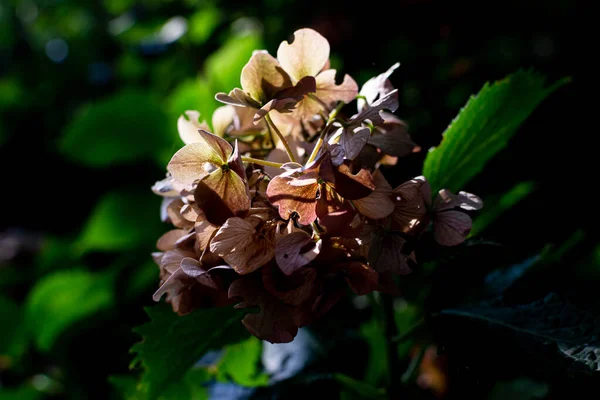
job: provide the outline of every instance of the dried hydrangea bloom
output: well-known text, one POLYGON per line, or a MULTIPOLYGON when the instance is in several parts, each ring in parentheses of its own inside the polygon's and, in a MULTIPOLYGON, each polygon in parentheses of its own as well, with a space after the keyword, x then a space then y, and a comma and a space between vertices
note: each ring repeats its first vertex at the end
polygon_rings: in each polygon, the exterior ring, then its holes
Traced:
POLYGON ((407 133, 406 125, 392 113, 398 108, 398 96, 389 79, 396 66, 364 83, 358 98, 358 85, 347 75, 339 86, 335 82, 335 70, 329 69, 329 42, 310 28, 295 31, 293 41, 280 43, 276 58, 263 51, 256 51, 241 72, 240 89, 216 95, 218 99, 228 104, 215 110, 209 125, 197 111, 185 111, 176 124, 184 146, 174 154, 167 166, 167 176, 152 187, 153 192, 162 197, 161 220, 171 225, 157 241, 158 251, 152 255, 160 269, 160 285, 153 298, 157 301, 164 297, 181 316, 201 307, 229 306, 258 308, 258 313, 250 312, 241 321, 251 333, 262 339, 276 343, 292 341, 300 328, 321 317, 348 293, 362 295, 377 291, 398 295, 395 278, 411 272, 420 257, 414 252, 425 231, 432 228, 435 241, 451 247, 462 242, 470 230, 472 220, 465 212, 481 208, 481 199, 464 191, 456 195, 442 189, 433 202, 429 185, 424 177, 416 177, 393 188, 378 166, 390 163, 418 149, 407 133), (341 115, 342 106, 356 99, 358 112, 348 117, 341 115))

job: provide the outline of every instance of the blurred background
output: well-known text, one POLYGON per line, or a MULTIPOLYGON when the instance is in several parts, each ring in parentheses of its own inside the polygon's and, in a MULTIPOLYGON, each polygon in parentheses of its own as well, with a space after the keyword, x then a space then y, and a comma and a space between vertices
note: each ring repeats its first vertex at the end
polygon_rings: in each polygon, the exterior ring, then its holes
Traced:
MULTIPOLYGON (((586 138, 576 107, 581 78, 575 25, 582 11, 569 0, 485 2, 485 10, 426 0, 376 2, 259 0, 253 1, 139 0, 0 0, 0 161, 4 172, 0 224, 0 399, 75 398, 120 398, 106 377, 128 373, 130 346, 140 338, 130 330, 147 319, 142 307, 152 305, 151 296, 158 284, 158 270, 150 256, 157 238, 169 228, 159 218, 160 199, 149 188, 164 177, 169 158, 181 145, 175 122, 183 110, 197 109, 208 121, 217 105, 213 94, 239 86, 240 70, 256 48, 275 54, 279 43, 301 27, 311 27, 325 36, 331 44, 332 67, 351 75, 360 85, 398 61, 402 64, 390 79, 401 94, 398 115, 408 123, 412 137, 424 150, 408 157, 386 172, 393 186, 419 174, 428 148, 439 143, 443 131, 470 97, 488 81, 498 80, 520 68, 533 68, 548 77, 549 83, 569 75, 573 81, 555 92, 539 106, 507 146, 466 189, 492 202, 520 182, 526 182, 527 195, 486 228, 484 239, 503 244, 502 256, 512 261, 525 259, 550 243, 562 243, 578 232, 590 246, 596 245, 587 211, 592 196, 579 191, 589 186, 584 179, 586 138)), ((423 396, 450 396, 468 388, 488 393, 500 376, 494 368, 476 376, 455 374, 441 391, 429 390, 423 396)), ((346 315, 342 304, 335 315, 352 327, 362 322, 358 316, 346 315)), ((348 367, 343 353, 333 353, 330 362, 348 367)), ((357 350, 357 363, 365 353, 357 350)))

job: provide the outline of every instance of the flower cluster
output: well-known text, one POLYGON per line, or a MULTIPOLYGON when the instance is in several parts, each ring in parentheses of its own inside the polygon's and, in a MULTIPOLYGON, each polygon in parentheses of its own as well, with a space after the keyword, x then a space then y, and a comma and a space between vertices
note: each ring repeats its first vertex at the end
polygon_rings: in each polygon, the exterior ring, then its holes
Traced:
POLYGON ((361 89, 348 74, 339 85, 335 79, 336 71, 329 68, 329 42, 313 29, 295 31, 293 43, 282 42, 275 57, 264 51, 256 51, 241 72, 241 87, 215 97, 226 105, 216 110, 212 118, 212 130, 196 111, 188 111, 178 119, 178 129, 185 146, 175 153, 167 167, 167 177, 153 186, 154 192, 163 196, 162 219, 176 226, 158 240, 155 259, 160 267, 161 286, 153 297, 157 302, 164 295, 175 311, 183 316, 197 308, 233 304, 237 307, 258 307, 244 317, 243 323, 252 334, 271 342, 290 342, 300 328, 324 314, 350 289, 360 296, 376 290, 395 294, 394 276, 409 273, 415 260, 414 243, 431 225, 435 241, 450 246, 462 243, 470 229, 472 219, 463 211, 481 208, 481 200, 474 195, 462 192, 457 195, 442 189, 433 200, 427 180, 419 176, 393 189, 380 170, 380 165, 394 165, 398 158, 420 150, 408 135, 406 125, 392 113, 398 108, 398 94, 388 79, 398 65, 366 82, 361 89), (357 111, 347 119, 341 116, 341 108, 356 100, 357 111))

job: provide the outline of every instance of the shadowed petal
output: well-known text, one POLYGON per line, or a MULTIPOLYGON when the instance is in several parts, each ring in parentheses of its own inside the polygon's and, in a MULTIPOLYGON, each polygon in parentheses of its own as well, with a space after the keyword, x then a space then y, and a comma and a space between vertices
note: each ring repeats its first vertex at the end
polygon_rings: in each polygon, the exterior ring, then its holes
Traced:
POLYGON ((393 190, 395 197, 395 208, 392 215, 395 226, 393 227, 404 232, 409 232, 419 225, 423 224, 427 218, 427 203, 428 197, 424 194, 427 190, 422 189, 429 186, 428 182, 421 178, 420 176, 402 184, 393 190))
POLYGON ((408 257, 405 253, 404 249, 407 243, 406 239, 397 234, 390 234, 382 232, 375 232, 372 237, 371 244, 369 251, 369 263, 373 269, 380 273, 389 272, 399 275, 404 275, 412 272, 408 262, 408 257))
POLYGON ((446 211, 435 213, 433 229, 434 239, 440 244, 444 246, 454 246, 462 243, 469 233, 471 229, 472 223, 470 216, 460 211, 450 210, 446 211))
POLYGON ((332 272, 338 272, 342 273, 346 281, 352 290, 358 295, 364 295, 370 293, 376 289, 378 285, 379 277, 377 272, 366 264, 358 261, 351 261, 349 262, 339 263, 332 268, 332 272))
POLYGON ((400 63, 396 63, 385 72, 365 82, 360 91, 360 95, 364 96, 366 100, 360 99, 357 100, 357 106, 359 111, 362 111, 368 104, 372 104, 378 97, 381 98, 383 97, 394 89, 389 79, 391 75, 400 65, 400 63))
POLYGON ((368 170, 362 169, 356 174, 354 174, 347 163, 345 163, 333 170, 334 180, 331 185, 341 196, 348 200, 354 200, 366 197, 374 191, 375 187, 371 174, 368 170))
POLYGON ((316 76, 322 69, 329 59, 330 47, 328 41, 324 37, 314 30, 305 28, 294 32, 294 38, 292 44, 284 40, 280 45, 277 52, 277 57, 282 66, 296 82, 306 76, 316 76))
POLYGON ((222 225, 228 218, 236 216, 240 217, 244 217, 247 213, 250 207, 250 201, 249 190, 246 183, 237 173, 232 170, 225 171, 221 168, 219 168, 199 182, 194 194, 195 201, 198 206, 204 213, 208 222, 217 225, 222 225))
POLYGON ((342 236, 349 237, 354 235, 361 228, 360 224, 355 224, 357 213, 349 202, 343 198, 330 187, 326 184, 322 184, 321 189, 320 196, 317 202, 316 211, 319 223, 322 226, 326 229, 326 233, 331 236, 342 236))
POLYGON ((280 269, 287 275, 291 275, 296 271, 309 263, 316 258, 320 251, 322 243, 321 240, 313 241, 308 233, 301 231, 298 231, 285 235, 277 241, 275 255, 276 262, 280 269))
POLYGON ((398 91, 395 89, 365 108, 357 115, 353 116, 350 122, 351 126, 357 126, 365 120, 370 120, 375 125, 380 125, 385 122, 380 113, 384 110, 388 110, 391 112, 395 112, 398 107, 398 91))
POLYGON ((369 128, 363 127, 357 127, 353 132, 345 129, 343 131, 340 141, 345 153, 345 157, 350 160, 354 160, 359 154, 368 141, 370 137, 371 133, 369 128))
POLYGON ((298 332, 298 328, 294 322, 294 318, 293 307, 284 303, 264 289, 262 279, 262 274, 257 272, 238 279, 232 283, 229 289, 229 298, 240 298, 243 300, 235 306, 236 308, 259 307, 260 311, 255 314, 248 314, 243 318, 242 322, 251 333, 261 339, 266 340, 272 343, 284 343, 291 342, 298 332))
POLYGON ((282 273, 281 269, 273 265, 269 265, 262 269, 262 278, 265 289, 274 296, 289 305, 298 305, 304 302, 313 296, 317 291, 319 284, 317 280, 317 272, 315 268, 304 268, 291 275, 286 275, 282 273))
POLYGON ((395 124, 386 123, 378 127, 369 138, 368 143, 380 149, 385 153, 395 157, 403 157, 413 152, 419 148, 412 140, 407 130, 407 125, 402 122, 394 123, 395 124))
POLYGON ((392 194, 392 189, 388 182, 380 171, 376 170, 372 176, 375 184, 375 190, 365 198, 359 199, 352 202, 358 211, 363 215, 369 218, 376 219, 381 219, 386 217, 394 211, 395 205, 391 198, 392 194))
POLYGON ((222 258, 238 273, 242 275, 247 274, 263 266, 273 258, 275 250, 274 230, 271 230, 266 236, 258 234, 254 226, 247 221, 236 217, 228 219, 213 238, 210 245, 211 252, 215 253, 222 258))

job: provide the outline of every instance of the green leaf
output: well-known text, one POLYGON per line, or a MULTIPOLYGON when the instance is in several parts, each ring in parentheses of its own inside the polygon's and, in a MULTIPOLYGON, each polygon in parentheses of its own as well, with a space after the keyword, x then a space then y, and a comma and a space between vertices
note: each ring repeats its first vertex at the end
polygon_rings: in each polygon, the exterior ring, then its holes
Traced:
POLYGON ((510 190, 495 201, 491 201, 486 200, 485 206, 474 221, 472 227, 469 237, 472 237, 480 234, 501 215, 531 193, 535 188, 535 183, 529 181, 527 182, 521 182, 517 184, 510 190))
POLYGON ((225 345, 239 341, 249 335, 241 323, 241 319, 249 311, 223 307, 197 310, 185 316, 179 316, 173 312, 170 305, 166 303, 162 303, 146 309, 152 321, 133 330, 144 338, 142 342, 135 344, 131 349, 136 355, 133 365, 142 364, 144 371, 137 389, 151 400, 156 399, 172 385, 180 380, 195 362, 208 350, 221 348, 225 345))
POLYGON ((551 293, 543 299, 525 305, 513 306, 497 305, 493 303, 484 303, 477 306, 445 310, 441 311, 442 315, 465 318, 487 323, 492 328, 503 329, 516 335, 524 336, 532 341, 545 345, 552 344, 563 356, 572 361, 574 365, 594 371, 600 371, 600 318, 594 313, 579 308, 573 304, 561 299, 555 294, 551 293))
POLYGON ((259 370, 262 348, 262 342, 257 338, 252 336, 247 339, 239 343, 229 345, 224 349, 224 353, 217 366, 217 376, 220 381, 228 381, 232 380, 236 383, 246 387, 268 386, 268 376, 259 370))
POLYGON ((34 387, 25 385, 17 388, 0 388, 0 400, 36 400, 41 399, 45 397, 43 393, 37 390, 34 387))
POLYGON ((111 251, 127 250, 139 246, 154 244, 165 229, 160 219, 160 197, 152 195, 151 191, 145 192, 126 190, 108 192, 97 204, 91 214, 77 242, 77 246, 80 251, 88 251, 92 250, 111 251))
POLYGON ((27 346, 26 328, 23 319, 21 307, 13 301, 7 298, 0 296, 0 321, 6 322, 0 330, 0 357, 4 358, 5 363, 8 361, 9 366, 18 361, 21 356, 25 353, 27 346))
POLYGON ((83 107, 71 121, 68 125, 59 143, 59 149, 67 158, 90 167, 108 167, 118 164, 131 163, 160 153, 164 147, 171 143, 170 133, 175 122, 169 121, 158 100, 148 93, 136 91, 123 91, 110 97, 83 107))
POLYGON ((385 399, 387 398, 385 389, 375 387, 368 383, 356 380, 346 375, 339 373, 335 373, 334 378, 347 393, 345 397, 349 399, 385 399))
POLYGON ((223 19, 222 13, 218 8, 210 6, 196 12, 191 17, 189 23, 189 30, 188 34, 191 42, 195 44, 202 44, 208 40, 213 32, 219 25, 223 19))
POLYGON ((217 51, 210 56, 206 61, 205 66, 207 77, 214 91, 213 95, 217 92, 228 92, 236 87, 240 87, 241 70, 249 60, 254 50, 262 48, 262 40, 258 34, 249 34, 245 36, 233 36, 217 51))
POLYGON ((472 96, 443 134, 443 139, 440 145, 428 153, 423 168, 423 173, 430 183, 434 195, 443 187, 455 192, 459 190, 471 179, 481 171, 486 163, 505 146, 521 124, 533 111, 542 100, 556 89, 569 81, 569 79, 563 79, 546 88, 544 77, 538 73, 520 70, 493 84, 486 83, 477 95, 472 96))
POLYGON ((363 324, 360 328, 360 335, 367 341, 369 348, 369 359, 366 370, 365 382, 375 385, 380 384, 389 380, 388 359, 389 356, 388 352, 387 341, 383 328, 375 318, 363 324))
POLYGON ((47 276, 40 280, 30 292, 26 301, 25 311, 27 328, 39 349, 43 351, 49 350, 59 335, 75 323, 100 311, 110 309, 114 302, 114 296, 111 276, 94 274, 84 270, 63 270, 47 276))

